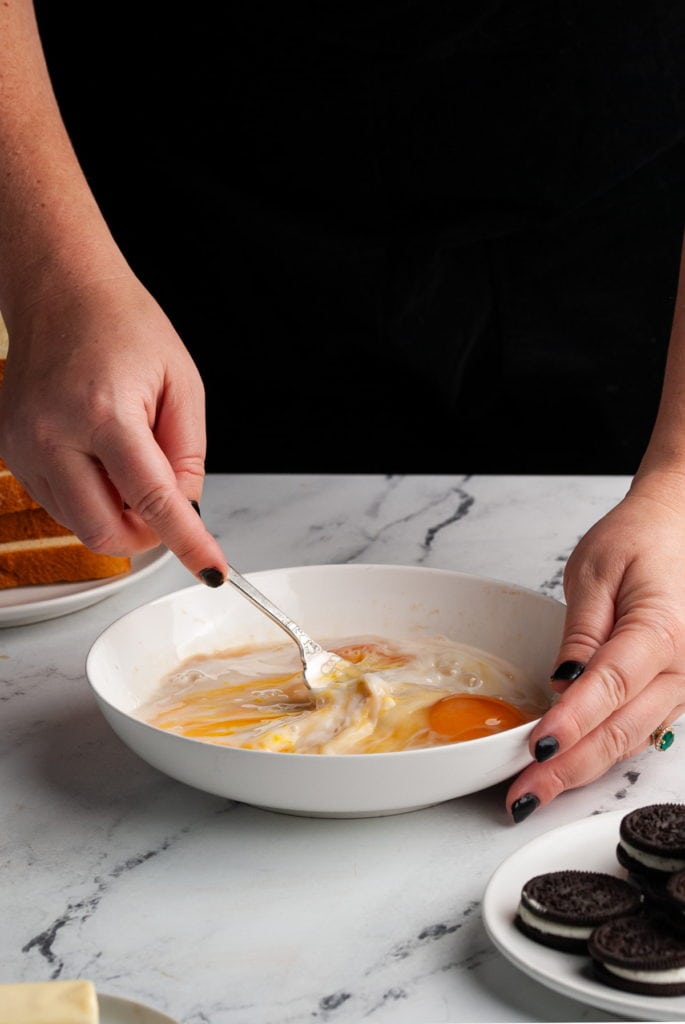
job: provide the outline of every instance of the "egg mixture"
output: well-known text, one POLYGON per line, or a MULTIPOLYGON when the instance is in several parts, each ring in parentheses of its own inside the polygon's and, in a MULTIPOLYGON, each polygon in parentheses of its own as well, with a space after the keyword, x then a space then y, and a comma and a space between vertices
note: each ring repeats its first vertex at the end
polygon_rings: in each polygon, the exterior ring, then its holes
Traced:
POLYGON ((237 649, 192 657, 166 676, 150 699, 136 711, 138 717, 153 726, 183 736, 226 746, 287 753, 345 754, 397 751, 436 746, 492 735, 538 718, 550 705, 543 691, 535 692, 517 668, 501 659, 439 635, 400 641, 373 636, 348 638, 323 645, 355 665, 353 672, 314 694, 305 684, 295 644, 237 649))

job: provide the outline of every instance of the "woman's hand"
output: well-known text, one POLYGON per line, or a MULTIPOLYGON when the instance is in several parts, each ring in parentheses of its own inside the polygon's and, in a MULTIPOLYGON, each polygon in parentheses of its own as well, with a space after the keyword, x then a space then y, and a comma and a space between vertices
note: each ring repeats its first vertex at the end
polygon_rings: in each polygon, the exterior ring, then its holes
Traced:
POLYGON ((531 733, 530 748, 535 761, 519 775, 508 790, 506 805, 517 822, 564 791, 590 783, 618 762, 650 746, 653 732, 685 712, 685 480, 675 474, 669 477, 651 476, 636 478, 627 497, 590 529, 574 550, 566 566, 564 584, 567 607, 563 639, 552 677, 552 687, 561 695, 531 733))
POLYGON ((205 433, 204 388, 195 364, 164 312, 132 273, 123 269, 113 277, 41 295, 37 301, 14 313, 8 324, 10 341, 5 380, 0 396, 0 454, 36 501, 94 551, 133 555, 163 542, 194 575, 213 567, 224 577, 227 567, 224 555, 190 503, 200 501, 204 481, 205 433))
POLYGON ((31 0, 18 0, 0 6, 0 30, 5 46, 0 105, 0 307, 9 332, 9 355, 0 400, 0 454, 34 498, 92 549, 100 552, 134 554, 164 542, 194 575, 211 568, 210 586, 222 582, 227 570, 225 558, 189 502, 199 500, 204 478, 205 434, 204 389, 192 359, 162 310, 133 273, 110 232, 76 156, 56 101, 31 0))

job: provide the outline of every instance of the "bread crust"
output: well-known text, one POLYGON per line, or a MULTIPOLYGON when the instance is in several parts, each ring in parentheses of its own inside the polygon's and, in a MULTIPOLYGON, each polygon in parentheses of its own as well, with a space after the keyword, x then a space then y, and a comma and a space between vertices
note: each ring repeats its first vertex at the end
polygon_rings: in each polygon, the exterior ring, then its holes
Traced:
POLYGON ((2 464, 0 468, 0 515, 6 514, 27 509, 36 509, 41 506, 31 497, 16 477, 2 464))
POLYGON ((47 538, 40 542, 41 546, 28 546, 27 541, 0 545, 0 589, 30 585, 93 580, 121 575, 129 571, 131 566, 129 558, 92 552, 73 535, 60 538, 47 538))
POLYGON ((67 536, 71 534, 70 530, 52 518, 46 510, 39 506, 35 508, 12 512, 0 516, 0 544, 15 541, 55 536, 67 536))

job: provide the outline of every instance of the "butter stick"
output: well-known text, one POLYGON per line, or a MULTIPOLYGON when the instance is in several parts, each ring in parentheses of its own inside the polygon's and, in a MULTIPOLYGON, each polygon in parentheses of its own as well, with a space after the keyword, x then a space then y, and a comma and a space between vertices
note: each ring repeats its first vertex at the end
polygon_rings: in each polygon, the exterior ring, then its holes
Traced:
POLYGON ((30 983, 12 983, 0 984, 0 1024, 100 1024, 96 989, 91 981, 77 979, 30 983))

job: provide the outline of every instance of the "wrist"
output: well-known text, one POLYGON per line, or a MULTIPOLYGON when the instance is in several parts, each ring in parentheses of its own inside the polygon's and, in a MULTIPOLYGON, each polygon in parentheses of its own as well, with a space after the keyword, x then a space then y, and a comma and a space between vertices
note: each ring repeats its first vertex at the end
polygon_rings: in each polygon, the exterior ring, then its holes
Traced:
POLYGON ((685 502, 685 452, 669 447, 663 448, 650 446, 644 456, 629 488, 629 494, 638 497, 648 497, 673 505, 682 506, 685 502))
POLYGON ((30 256, 24 250, 22 259, 2 259, 3 270, 0 276, 0 309, 10 335, 29 310, 37 312, 41 307, 48 308, 77 301, 79 292, 98 286, 109 287, 109 283, 131 275, 130 267, 107 231, 95 225, 90 228, 81 228, 53 243, 51 231, 36 232, 30 256))

